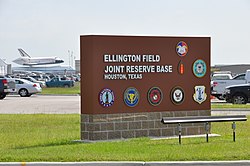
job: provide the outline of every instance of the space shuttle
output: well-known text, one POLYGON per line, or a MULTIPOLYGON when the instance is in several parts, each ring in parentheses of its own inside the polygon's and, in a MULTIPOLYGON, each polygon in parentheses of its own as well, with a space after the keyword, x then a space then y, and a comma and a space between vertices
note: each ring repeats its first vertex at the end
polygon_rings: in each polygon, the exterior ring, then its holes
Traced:
POLYGON ((61 59, 57 57, 35 57, 33 58, 24 51, 23 49, 19 48, 18 50, 21 56, 21 57, 14 60, 12 61, 15 63, 21 65, 31 66, 35 65, 39 65, 56 64, 62 63, 65 62, 61 59))

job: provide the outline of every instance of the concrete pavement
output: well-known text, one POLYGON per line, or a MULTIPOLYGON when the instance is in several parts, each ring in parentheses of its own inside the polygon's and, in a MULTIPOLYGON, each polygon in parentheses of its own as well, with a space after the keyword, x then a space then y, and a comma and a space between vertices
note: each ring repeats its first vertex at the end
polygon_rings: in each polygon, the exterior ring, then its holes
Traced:
POLYGON ((65 96, 37 95, 33 95, 30 97, 22 97, 15 95, 11 96, 7 96, 4 100, 0 100, 1 105, 0 110, 0 114, 80 114, 80 96, 65 96))

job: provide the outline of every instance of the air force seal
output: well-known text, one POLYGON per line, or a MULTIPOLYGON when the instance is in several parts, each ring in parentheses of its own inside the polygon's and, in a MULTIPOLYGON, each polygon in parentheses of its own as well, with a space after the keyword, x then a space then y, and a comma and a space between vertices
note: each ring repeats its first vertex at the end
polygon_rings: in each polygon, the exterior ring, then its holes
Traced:
POLYGON ((132 87, 130 87, 126 89, 124 93, 124 101, 126 105, 130 107, 134 107, 138 104, 139 100, 139 93, 136 88, 132 87))
POLYGON ((176 51, 179 56, 182 57, 183 57, 187 54, 188 50, 188 46, 184 41, 180 41, 177 45, 176 47, 176 51))
POLYGON ((207 68, 206 70, 206 64, 203 60, 199 59, 197 60, 193 63, 193 72, 195 76, 199 78, 203 77, 206 73, 207 68))
POLYGON ((160 88, 156 87, 151 87, 153 88, 149 89, 148 94, 148 100, 151 105, 156 106, 160 104, 163 98, 163 94, 160 88))
POLYGON ((107 88, 103 89, 99 94, 99 103, 104 107, 109 107, 113 105, 114 101, 114 94, 112 90, 107 88))
POLYGON ((206 100, 207 96, 207 94, 205 92, 205 86, 196 86, 194 87, 195 91, 195 92, 193 96, 194 101, 198 102, 197 103, 201 104, 206 100))
POLYGON ((171 92, 171 100, 174 104, 178 105, 182 104, 185 98, 184 92, 182 88, 180 87, 176 87, 172 89, 171 92))

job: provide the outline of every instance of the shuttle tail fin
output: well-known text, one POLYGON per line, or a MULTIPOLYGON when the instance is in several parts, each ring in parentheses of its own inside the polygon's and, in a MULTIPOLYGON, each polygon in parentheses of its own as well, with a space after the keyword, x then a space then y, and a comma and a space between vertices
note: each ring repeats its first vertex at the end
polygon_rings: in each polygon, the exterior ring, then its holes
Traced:
POLYGON ((21 56, 23 57, 27 57, 31 58, 25 51, 20 48, 18 50, 21 56))

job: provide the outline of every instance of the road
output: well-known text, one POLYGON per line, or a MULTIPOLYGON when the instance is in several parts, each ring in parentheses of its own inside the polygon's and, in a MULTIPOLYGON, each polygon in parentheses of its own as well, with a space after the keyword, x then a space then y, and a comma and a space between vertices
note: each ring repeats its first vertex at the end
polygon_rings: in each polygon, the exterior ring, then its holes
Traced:
MULTIPOLYGON (((80 114, 80 96, 63 96, 41 95, 34 95, 30 97, 21 97, 17 95, 7 96, 4 100, 0 100, 1 105, 0 110, 0 114, 80 114)), ((216 110, 212 110, 212 115, 228 115, 237 114, 250 115, 250 109, 214 109, 216 110)), ((212 103, 216 102, 221 103, 221 101, 212 101, 212 103)))
POLYGON ((30 97, 22 97, 15 95, 13 96, 7 96, 4 100, 0 100, 1 105, 0 110, 0 114, 80 114, 80 96, 50 96, 38 95, 34 95, 30 97))

